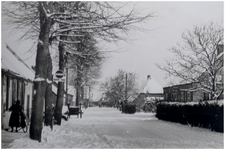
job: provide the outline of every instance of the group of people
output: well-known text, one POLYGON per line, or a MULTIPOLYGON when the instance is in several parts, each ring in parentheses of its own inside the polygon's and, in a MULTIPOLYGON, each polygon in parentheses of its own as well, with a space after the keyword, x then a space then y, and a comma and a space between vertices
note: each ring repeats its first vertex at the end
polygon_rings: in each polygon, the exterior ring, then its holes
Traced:
POLYGON ((11 127, 11 132, 13 132, 14 130, 14 126, 16 129, 15 131, 18 132, 18 127, 24 127, 26 125, 25 122, 25 116, 22 110, 22 108, 20 104, 20 100, 17 100, 15 104, 12 105, 9 109, 9 111, 12 111, 9 122, 9 126, 11 127))

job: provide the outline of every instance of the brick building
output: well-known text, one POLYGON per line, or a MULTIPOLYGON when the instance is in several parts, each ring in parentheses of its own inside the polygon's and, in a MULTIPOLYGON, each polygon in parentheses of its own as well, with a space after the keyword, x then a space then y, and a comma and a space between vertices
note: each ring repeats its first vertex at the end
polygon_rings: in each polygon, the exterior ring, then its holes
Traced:
POLYGON ((200 84, 196 82, 192 82, 194 83, 190 83, 184 84, 176 85, 168 87, 165 87, 163 88, 164 98, 165 101, 172 101, 177 102, 175 101, 183 102, 187 102, 203 100, 208 100, 210 95, 209 96, 209 91, 205 90, 206 89, 201 88, 200 84))

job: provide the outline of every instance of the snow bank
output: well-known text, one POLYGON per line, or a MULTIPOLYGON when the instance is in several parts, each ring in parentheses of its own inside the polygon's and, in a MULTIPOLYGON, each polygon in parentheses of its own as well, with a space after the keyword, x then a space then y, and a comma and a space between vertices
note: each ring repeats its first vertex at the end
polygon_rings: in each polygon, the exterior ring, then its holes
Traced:
POLYGON ((45 148, 91 148, 95 147, 102 148, 106 147, 97 136, 93 136, 91 133, 90 135, 86 133, 80 133, 79 131, 73 130, 69 130, 73 128, 70 127, 71 123, 69 122, 63 122, 63 126, 56 126, 55 124, 53 131, 48 127, 44 127, 42 133, 42 138, 41 142, 36 141, 29 138, 28 133, 24 138, 16 139, 13 143, 11 148, 40 148, 38 149, 45 148))

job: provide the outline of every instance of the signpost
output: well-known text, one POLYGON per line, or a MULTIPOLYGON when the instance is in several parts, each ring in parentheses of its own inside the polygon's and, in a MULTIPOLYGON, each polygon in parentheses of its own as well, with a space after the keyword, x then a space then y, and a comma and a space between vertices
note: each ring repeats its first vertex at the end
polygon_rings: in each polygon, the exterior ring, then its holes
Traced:
POLYGON ((61 70, 56 71, 54 77, 54 81, 62 82, 66 82, 66 101, 68 104, 68 68, 66 68, 66 77, 64 76, 64 72, 61 70))
POLYGON ((64 74, 62 70, 58 70, 57 72, 56 70, 54 81, 63 82, 65 82, 65 78, 64 74))

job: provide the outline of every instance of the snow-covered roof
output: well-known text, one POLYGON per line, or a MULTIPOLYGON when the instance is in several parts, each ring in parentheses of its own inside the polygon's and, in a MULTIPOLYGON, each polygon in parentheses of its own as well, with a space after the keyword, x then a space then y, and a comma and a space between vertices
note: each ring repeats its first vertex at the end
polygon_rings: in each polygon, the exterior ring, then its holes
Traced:
POLYGON ((29 80, 33 81, 35 76, 35 72, 17 55, 15 51, 14 51, 6 44, 2 44, 2 56, 1 60, 2 66, 1 64, 2 69, 16 73, 16 75, 25 79, 29 79, 29 80))
POLYGON ((155 80, 153 78, 149 78, 143 82, 146 84, 144 84, 142 92, 145 93, 163 93, 163 89, 161 85, 155 80))

